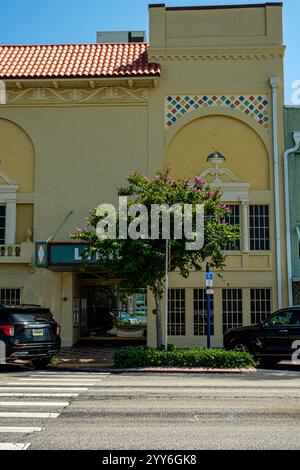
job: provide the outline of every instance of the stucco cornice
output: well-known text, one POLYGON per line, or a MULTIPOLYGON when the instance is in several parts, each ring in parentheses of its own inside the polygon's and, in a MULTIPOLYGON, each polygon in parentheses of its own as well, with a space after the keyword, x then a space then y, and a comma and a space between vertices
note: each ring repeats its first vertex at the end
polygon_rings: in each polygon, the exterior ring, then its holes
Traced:
POLYGON ((168 60, 248 60, 275 59, 283 59, 285 51, 285 46, 278 46, 280 47, 238 48, 240 49, 232 48, 196 49, 149 49, 149 55, 152 61, 153 59, 161 61, 168 60))
POLYGON ((126 102, 139 102, 143 103, 148 101, 148 88, 128 88, 117 86, 113 87, 101 87, 93 89, 85 89, 81 88, 65 89, 60 88, 56 89, 48 87, 33 87, 15 90, 7 90, 7 105, 22 104, 26 104, 30 105, 39 104, 78 104, 93 103, 97 104, 126 102))

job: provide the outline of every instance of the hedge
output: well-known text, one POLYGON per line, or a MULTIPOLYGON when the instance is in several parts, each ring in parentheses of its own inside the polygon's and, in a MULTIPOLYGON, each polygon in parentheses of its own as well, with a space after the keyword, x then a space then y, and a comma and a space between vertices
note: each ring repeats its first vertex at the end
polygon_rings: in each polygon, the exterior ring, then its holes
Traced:
POLYGON ((154 366, 159 367, 199 367, 220 368, 225 369, 230 368, 250 368, 258 366, 251 354, 247 352, 225 351, 226 350, 200 348, 180 349, 173 349, 167 351, 144 347, 125 347, 116 351, 114 355, 114 363, 116 368, 133 368, 154 366))

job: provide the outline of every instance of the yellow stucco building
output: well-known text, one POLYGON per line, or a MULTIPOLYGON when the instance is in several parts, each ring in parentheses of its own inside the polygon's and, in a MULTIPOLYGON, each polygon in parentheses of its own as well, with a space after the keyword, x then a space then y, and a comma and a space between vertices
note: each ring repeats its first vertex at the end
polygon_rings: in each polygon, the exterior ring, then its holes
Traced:
MULTIPOLYGON (((51 309, 62 326, 63 345, 70 346, 83 335, 88 316, 98 314, 89 312, 90 297, 101 299, 101 276, 94 270, 84 273, 78 270, 78 253, 70 243, 69 235, 83 220, 89 209, 103 202, 116 203, 116 188, 123 185, 128 174, 136 170, 151 176, 156 168, 168 165, 175 177, 193 177, 200 174, 222 190, 224 200, 232 206, 231 222, 241 225, 241 239, 228 248, 227 266, 222 278, 216 277, 213 304, 213 346, 221 346, 223 332, 230 327, 257 322, 273 310, 287 304, 282 158, 284 141, 282 5, 277 3, 248 6, 198 7, 169 8, 162 4, 149 6, 150 30, 149 45, 142 42, 45 46, 0 46, 0 77, 6 85, 6 104, 0 105, 0 245, 0 302, 37 303, 51 309), (36 268, 34 260, 34 241, 52 241, 46 268, 36 268), (72 250, 77 263, 68 263, 61 253, 63 249, 72 250), (226 159, 206 159, 213 152, 220 152, 226 159)), ((205 345, 205 281, 203 273, 191 273, 187 280, 170 273, 169 342, 182 346, 205 345)), ((148 311, 148 344, 155 345, 153 305, 151 295, 146 300, 139 292, 133 301, 148 311)), ((38 261, 43 266, 45 244, 37 247, 38 261)))

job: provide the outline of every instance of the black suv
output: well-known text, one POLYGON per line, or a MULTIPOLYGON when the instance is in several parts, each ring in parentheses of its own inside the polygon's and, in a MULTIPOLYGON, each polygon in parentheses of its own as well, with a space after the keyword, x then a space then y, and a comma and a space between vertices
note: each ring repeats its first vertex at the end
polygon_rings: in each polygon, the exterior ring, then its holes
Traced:
POLYGON ((241 350, 246 349, 256 357, 262 363, 268 365, 274 364, 283 359, 290 359, 294 351, 299 348, 300 344, 293 343, 300 340, 300 305, 295 307, 285 308, 278 311, 270 316, 259 324, 252 326, 240 327, 229 330, 224 334, 224 346, 226 350, 241 350))
POLYGON ((60 332, 60 327, 54 319, 52 314, 49 309, 43 308, 33 305, 18 305, 14 306, 0 305, 0 341, 5 342, 6 352, 6 358, 7 362, 11 362, 16 359, 20 359, 31 360, 36 369, 45 367, 50 363, 52 356, 59 353, 61 345, 60 332))

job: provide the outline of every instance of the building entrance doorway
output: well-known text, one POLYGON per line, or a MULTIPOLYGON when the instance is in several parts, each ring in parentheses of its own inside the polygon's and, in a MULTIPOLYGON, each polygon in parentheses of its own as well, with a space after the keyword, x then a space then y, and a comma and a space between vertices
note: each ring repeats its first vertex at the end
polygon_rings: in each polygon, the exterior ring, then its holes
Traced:
POLYGON ((90 287, 85 287, 82 293, 81 302, 80 329, 80 335, 86 337, 99 336, 103 336, 113 329, 114 323, 114 314, 116 306, 116 296, 113 287, 107 286, 94 286, 90 287))
POLYGON ((78 306, 75 310, 78 310, 78 319, 80 327, 80 337, 86 339, 109 338, 113 339, 122 338, 146 338, 147 322, 147 294, 146 290, 141 290, 131 295, 125 295, 116 291, 115 286, 111 285, 90 286, 82 285, 80 289, 80 298, 75 299, 78 306))

